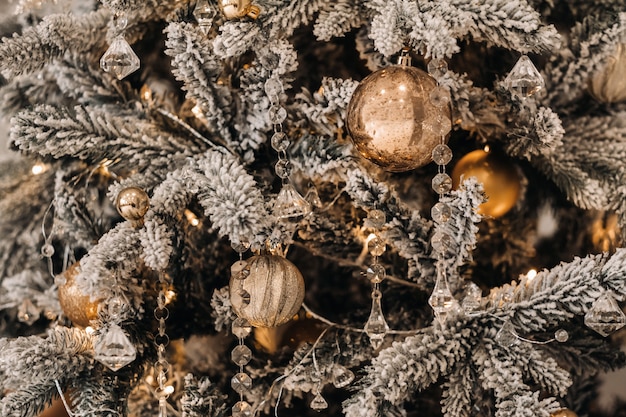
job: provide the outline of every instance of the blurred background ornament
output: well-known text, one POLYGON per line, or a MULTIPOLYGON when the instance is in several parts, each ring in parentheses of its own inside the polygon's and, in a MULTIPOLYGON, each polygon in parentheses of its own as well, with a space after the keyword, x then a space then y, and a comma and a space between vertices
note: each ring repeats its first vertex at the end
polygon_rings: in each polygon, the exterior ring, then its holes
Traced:
POLYGON ((552 413, 550 417, 578 417, 576 413, 566 408, 564 408, 552 413))
POLYGON ((58 292, 59 302, 66 317, 75 325, 84 328, 90 325, 91 321, 97 318, 99 305, 101 300, 92 301, 89 294, 85 294, 76 286, 75 277, 80 274, 80 261, 77 261, 65 270, 61 275, 60 279, 56 281, 61 282, 58 286, 58 292))
POLYGON ((437 88, 437 81, 420 69, 410 66, 410 58, 406 50, 398 64, 377 71, 364 78, 353 93, 347 109, 347 129, 358 152, 365 158, 392 172, 402 172, 418 168, 431 162, 433 149, 441 142, 441 137, 447 135, 451 129, 449 100, 442 106, 434 105, 429 95, 437 88))
POLYGON ((259 7, 255 5, 253 5, 251 0, 218 0, 218 5, 222 13, 225 18, 230 20, 235 19, 239 19, 247 16, 253 19, 257 19, 261 11, 259 7))
POLYGON ((455 166, 452 173, 453 188, 458 190, 462 178, 466 179, 474 176, 482 184, 488 200, 479 206, 478 213, 495 218, 503 216, 516 205, 520 195, 521 187, 521 178, 516 166, 503 154, 481 150, 475 150, 462 157, 455 166))
POLYGON ((626 100, 626 44, 621 43, 616 46, 615 50, 606 60, 604 67, 593 75, 589 81, 589 91, 596 100, 603 103, 613 103, 626 100))
POLYGON ((313 344, 324 330, 327 325, 313 318, 307 313, 300 313, 293 317, 293 319, 283 325, 272 328, 263 327, 254 329, 254 338, 256 343, 269 353, 273 354, 285 347, 295 350, 306 343, 313 344))

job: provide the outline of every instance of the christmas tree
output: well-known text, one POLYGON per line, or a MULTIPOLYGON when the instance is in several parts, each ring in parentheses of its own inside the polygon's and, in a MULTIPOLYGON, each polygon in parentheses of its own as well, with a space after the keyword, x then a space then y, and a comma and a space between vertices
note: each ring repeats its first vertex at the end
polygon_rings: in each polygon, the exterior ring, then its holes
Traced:
POLYGON ((626 229, 626 6, 622 0, 388 0, 312 0, 46 1, 22 0, 3 5, 0 48, 1 112, 9 126, 8 141, 14 156, 0 162, 0 414, 5 417, 51 415, 54 408, 72 416, 351 416, 606 416, 624 412, 623 403, 608 407, 598 401, 598 374, 625 366, 626 357, 620 349, 626 317, 620 306, 626 295, 626 251, 620 248, 626 229))

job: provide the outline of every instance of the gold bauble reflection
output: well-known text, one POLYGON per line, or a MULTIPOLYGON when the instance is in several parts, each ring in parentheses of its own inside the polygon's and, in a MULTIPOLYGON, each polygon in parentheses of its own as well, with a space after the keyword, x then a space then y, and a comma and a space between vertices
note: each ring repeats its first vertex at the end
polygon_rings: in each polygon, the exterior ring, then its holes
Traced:
POLYGON ((607 58, 604 67, 594 74, 589 81, 589 90, 592 96, 597 100, 604 103, 615 103, 626 99, 626 44, 618 44, 615 51, 607 58))
POLYGON ((561 409, 551 414, 551 417, 578 417, 576 413, 566 408, 562 409, 561 409))
POLYGON ((431 103, 430 94, 437 86, 436 81, 425 72, 407 65, 395 65, 375 72, 364 78, 354 92, 347 109, 347 129, 358 152, 365 158, 392 172, 408 171, 428 164, 432 159, 432 150, 450 130, 451 126, 449 105, 438 107, 431 103))
POLYGON ((495 218, 503 216, 517 204, 521 187, 521 179, 516 167, 503 155, 491 152, 486 152, 482 150, 477 150, 469 153, 460 159, 452 171, 453 188, 458 189, 461 181, 461 175, 464 179, 475 177, 482 184, 488 200, 479 206, 478 213, 495 218))
POLYGON ((239 317, 247 319, 250 324, 255 327, 276 327, 289 321, 299 310, 303 301, 305 289, 302 275, 296 266, 284 257, 276 255, 256 255, 246 261, 249 274, 245 279, 240 279, 236 276, 232 276, 230 280, 230 297, 232 306, 235 312, 239 317))
POLYGON ((141 227, 143 224, 143 218, 150 206, 150 199, 146 192, 140 188, 136 187, 128 187, 121 190, 117 196, 116 201, 116 207, 120 215, 125 219, 131 222, 134 227, 141 227))
POLYGON ((232 20, 233 19, 239 19, 247 16, 253 19, 257 19, 260 13, 260 9, 257 5, 252 5, 252 0, 219 0, 218 3, 220 10, 226 19, 232 20))
POLYGON ((61 274, 65 279, 65 284, 58 286, 58 292, 59 302, 66 317, 68 317, 74 325, 85 328, 90 325, 91 321, 97 318, 98 310, 98 306, 101 300, 92 301, 89 295, 81 292, 77 287, 75 282, 75 278, 80 272, 80 262, 76 262, 61 274))

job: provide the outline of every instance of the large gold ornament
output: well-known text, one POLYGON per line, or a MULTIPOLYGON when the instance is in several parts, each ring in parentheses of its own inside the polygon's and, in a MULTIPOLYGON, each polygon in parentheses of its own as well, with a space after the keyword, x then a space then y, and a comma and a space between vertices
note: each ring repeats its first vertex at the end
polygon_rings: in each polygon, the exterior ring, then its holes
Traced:
POLYGON ((246 261, 246 274, 233 274, 230 280, 230 297, 232 306, 235 312, 239 317, 244 318, 254 327, 276 327, 289 321, 299 310, 304 298, 304 279, 296 266, 283 257, 275 255, 258 255, 250 258, 246 261))
POLYGON ((589 81, 589 92, 599 101, 605 103, 612 103, 622 101, 626 99, 626 44, 618 44, 614 53, 607 58, 605 66, 591 77, 589 81))
POLYGON ((469 153, 459 160, 452 172, 453 187, 458 190, 461 180, 461 176, 465 179, 472 177, 476 177, 478 181, 482 183, 488 200, 479 206, 478 213, 495 218, 501 217, 515 206, 519 197, 521 186, 521 179, 516 167, 502 155, 486 152, 482 150, 477 150, 469 153))
POLYGON ((75 278, 80 272, 80 262, 78 261, 69 267, 62 273, 62 277, 65 278, 65 283, 58 286, 58 292, 59 302, 64 313, 71 321, 75 325, 84 328, 90 325, 91 321, 97 318, 99 305, 101 300, 92 301, 90 295, 82 293, 76 286, 75 278))
MULTIPOLYGON (((365 158, 392 172, 408 171, 428 164, 432 159, 432 149, 441 142, 442 136, 448 134, 451 129, 449 101, 440 99, 438 106, 432 103, 431 94, 437 87, 436 81, 422 70, 406 65, 394 65, 373 73, 364 78, 355 91, 347 108, 347 129, 358 152, 365 158)), ((445 90, 439 89, 442 94, 447 94, 445 90)))
POLYGON ((566 408, 563 408, 551 414, 551 417, 578 417, 576 413, 566 408))
POLYGON ((136 187, 127 187, 119 192, 116 199, 116 207, 121 216, 132 223, 133 227, 143 227, 143 217, 149 209, 150 201, 146 192, 140 188, 136 187))
POLYGON ((258 18, 261 9, 257 6, 252 4, 252 0, 218 0, 218 5, 222 13, 226 19, 238 19, 242 18, 246 16, 254 19, 258 18))

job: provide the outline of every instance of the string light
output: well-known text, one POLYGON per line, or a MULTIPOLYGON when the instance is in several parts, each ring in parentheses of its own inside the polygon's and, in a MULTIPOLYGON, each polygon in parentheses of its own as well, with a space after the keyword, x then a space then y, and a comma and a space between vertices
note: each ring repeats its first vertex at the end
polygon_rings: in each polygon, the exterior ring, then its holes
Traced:
POLYGON ((33 165, 33 167, 31 169, 32 174, 34 175, 38 175, 43 173, 46 169, 45 170, 45 165, 40 163, 33 165))

